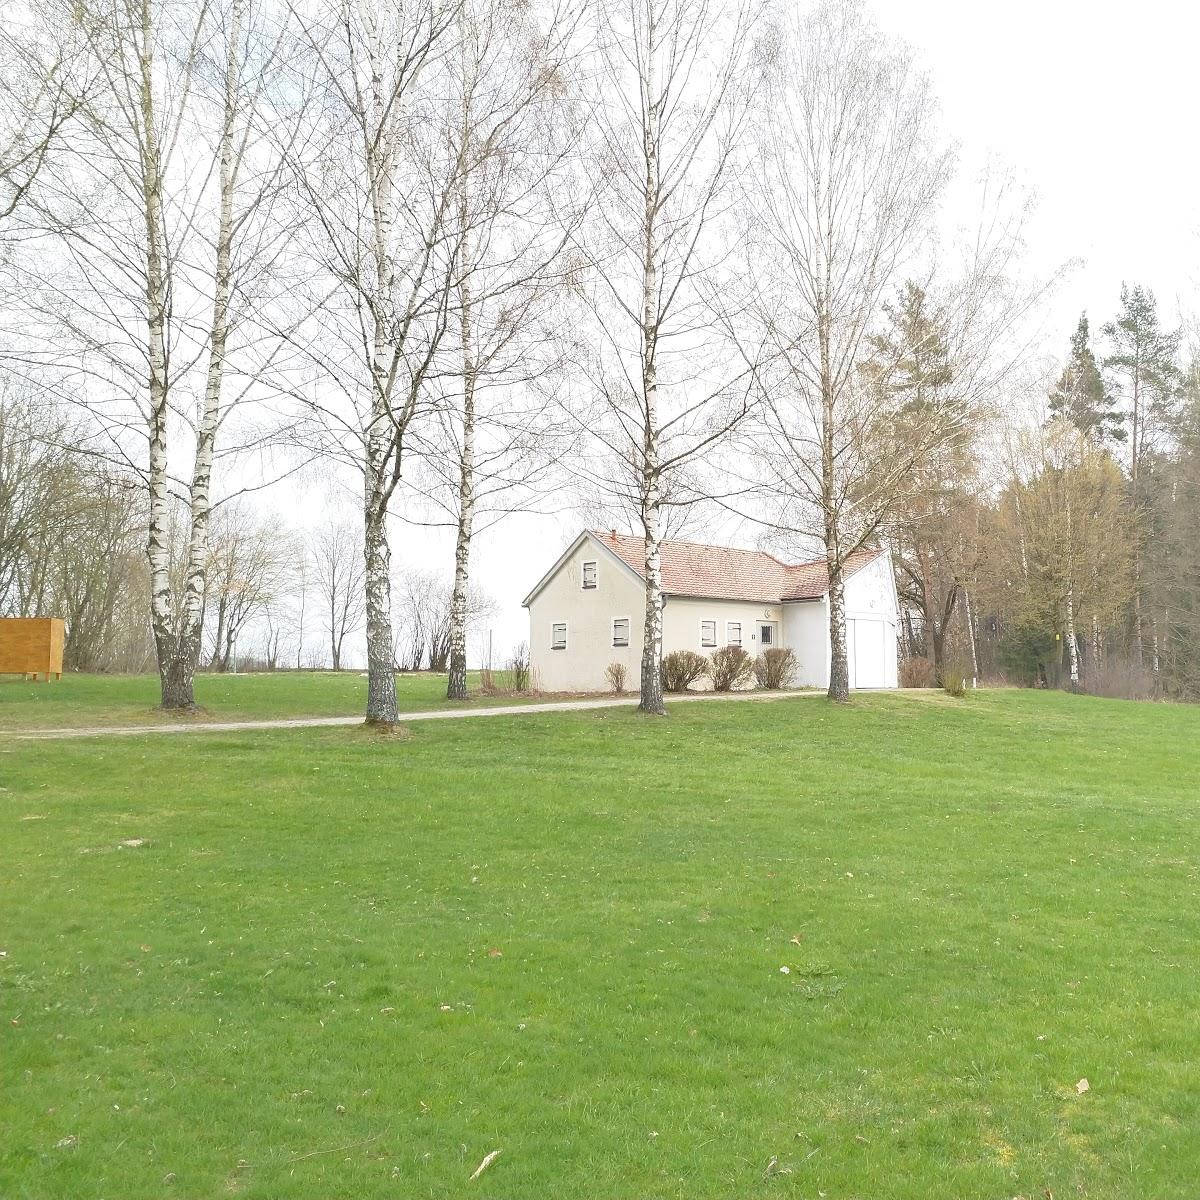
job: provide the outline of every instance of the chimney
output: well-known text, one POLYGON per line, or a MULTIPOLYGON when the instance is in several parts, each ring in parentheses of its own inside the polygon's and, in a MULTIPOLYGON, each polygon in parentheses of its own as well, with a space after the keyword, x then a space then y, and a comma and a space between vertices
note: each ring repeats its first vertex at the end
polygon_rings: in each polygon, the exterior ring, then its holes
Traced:
POLYGON ((614 528, 610 530, 611 539, 616 542, 618 535, 617 530, 614 528))

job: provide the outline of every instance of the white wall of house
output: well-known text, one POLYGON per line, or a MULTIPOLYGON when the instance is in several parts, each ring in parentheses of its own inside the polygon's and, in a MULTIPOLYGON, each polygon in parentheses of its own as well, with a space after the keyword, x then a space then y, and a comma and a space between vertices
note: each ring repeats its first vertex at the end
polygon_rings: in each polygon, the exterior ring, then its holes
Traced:
MULTIPOLYGON (((729 628, 732 623, 740 628, 740 645, 752 658, 761 653, 761 626, 764 622, 773 625, 775 646, 781 645, 782 619, 782 605, 767 603, 670 596, 664 602, 663 655, 680 650, 690 650, 707 657, 716 649, 732 643, 736 631, 729 628), (716 622, 716 646, 702 645, 702 622, 716 622)), ((693 690, 703 690, 711 685, 706 678, 693 685, 693 690)))
POLYGON ((897 687, 897 628, 898 610, 891 554, 882 554, 847 580, 845 590, 850 684, 851 688, 897 687))
POLYGON ((604 670, 616 660, 626 665, 629 689, 638 688, 644 619, 644 584, 605 548, 588 537, 570 555, 529 604, 531 669, 533 686, 545 691, 608 691, 604 670), (613 617, 630 618, 629 647, 613 647, 613 617), (567 622, 567 648, 558 650, 552 648, 554 623, 567 622), (583 562, 597 562, 596 588, 582 588, 583 562))
POLYGON ((822 599, 788 602, 783 605, 784 644, 793 650, 797 659, 797 669, 793 682, 794 686, 824 688, 828 686, 829 665, 828 614, 826 601, 822 599))

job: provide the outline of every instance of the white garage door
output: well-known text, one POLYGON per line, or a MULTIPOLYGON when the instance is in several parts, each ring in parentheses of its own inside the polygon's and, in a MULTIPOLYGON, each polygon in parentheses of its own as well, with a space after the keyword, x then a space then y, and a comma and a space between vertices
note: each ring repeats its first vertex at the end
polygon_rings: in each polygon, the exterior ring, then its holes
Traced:
POLYGON ((887 686, 885 624, 882 620, 855 619, 848 622, 849 630, 849 650, 851 686, 857 688, 882 688, 887 686))

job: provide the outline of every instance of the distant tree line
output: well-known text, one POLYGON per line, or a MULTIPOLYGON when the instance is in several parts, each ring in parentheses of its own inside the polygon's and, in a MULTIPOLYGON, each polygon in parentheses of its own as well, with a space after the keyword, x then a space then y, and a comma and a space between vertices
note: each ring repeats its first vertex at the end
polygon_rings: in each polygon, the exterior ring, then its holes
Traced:
MULTIPOLYGON (((147 512, 144 490, 135 475, 79 450, 79 431, 52 404, 9 395, 0 398, 0 616, 59 616, 66 624, 64 666, 69 670, 138 673, 155 665, 155 646, 149 614, 151 575, 145 552, 147 512)), ((215 508, 204 575, 203 640, 198 669, 222 672, 233 669, 344 668, 348 642, 361 633, 363 622, 362 555, 352 526, 335 517, 306 536, 281 529, 277 520, 237 501, 215 508)), ((449 579, 427 570, 400 572, 394 581, 399 603, 393 666, 401 670, 446 670, 450 653, 452 586, 449 579)), ((187 550, 182 517, 167 525, 172 574, 182 572, 187 550)), ((474 590, 467 597, 470 627, 490 616, 495 606, 474 590)))
MULTIPOLYGON (((920 485, 889 527, 905 614, 903 640, 907 655, 931 660, 937 673, 1007 677, 1015 682, 1124 695, 1200 699, 1200 451, 1200 363, 1184 357, 1182 332, 1163 327, 1152 292, 1136 285, 1122 289, 1119 310, 1094 339, 1086 316, 1080 318, 1062 367, 1046 397, 1042 421, 1014 421, 994 412, 978 423, 966 422, 922 477, 920 485)), ((956 382, 943 354, 935 353, 922 369, 923 386, 953 395, 956 382)))

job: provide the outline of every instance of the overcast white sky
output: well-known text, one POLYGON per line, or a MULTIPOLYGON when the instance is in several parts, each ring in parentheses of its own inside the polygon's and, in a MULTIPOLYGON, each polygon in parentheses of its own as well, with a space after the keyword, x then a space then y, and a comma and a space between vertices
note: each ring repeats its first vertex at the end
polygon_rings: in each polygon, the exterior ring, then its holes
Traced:
MULTIPOLYGON (((952 0, 875 0, 876 18, 887 31, 906 38, 930 73, 942 106, 945 131, 959 146, 963 172, 976 174, 990 158, 1011 169, 1037 196, 1037 208, 1028 231, 1030 275, 1047 278, 1068 261, 1078 260, 1048 301, 1043 323, 1048 351, 1061 354, 1080 311, 1087 310, 1095 329, 1115 312, 1122 280, 1142 283, 1155 290, 1168 323, 1196 314, 1194 294, 1200 281, 1200 172, 1193 144, 1200 6, 1166 0, 1145 0, 1133 5, 1096 0, 1014 0, 987 6, 952 0)), ((500 605, 494 631, 498 658, 528 634, 521 600, 579 527, 571 518, 518 517, 505 522, 478 543, 474 576, 500 605)), ((396 529, 396 563, 450 568, 451 538, 396 529)))

